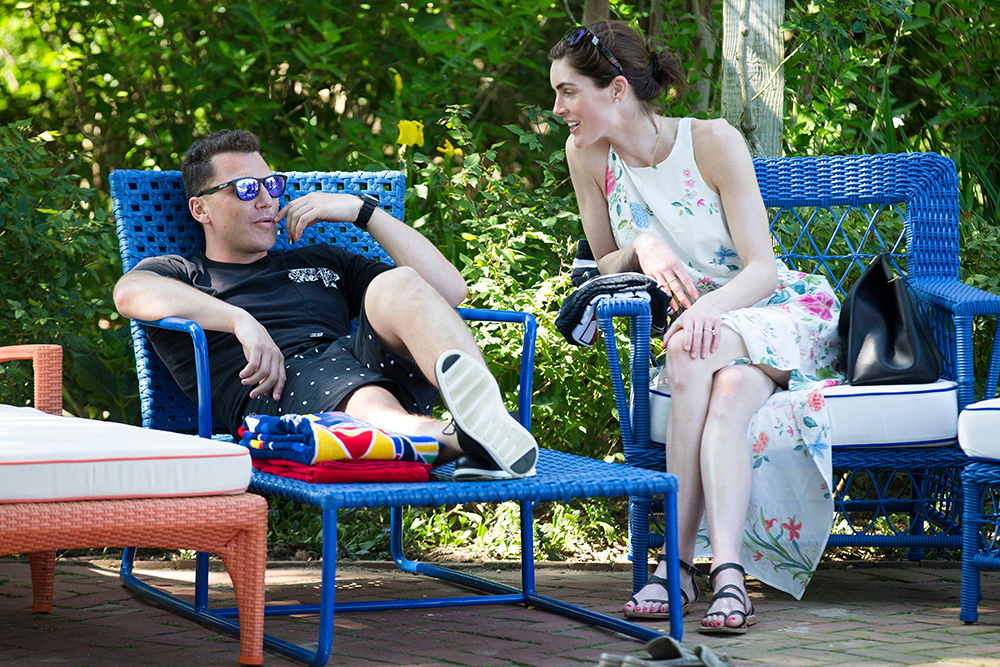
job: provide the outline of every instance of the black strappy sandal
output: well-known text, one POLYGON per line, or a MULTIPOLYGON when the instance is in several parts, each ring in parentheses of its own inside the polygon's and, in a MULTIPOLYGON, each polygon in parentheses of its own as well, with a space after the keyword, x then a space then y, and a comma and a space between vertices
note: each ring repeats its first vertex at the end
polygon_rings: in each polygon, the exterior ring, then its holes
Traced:
MULTIPOLYGON (((706 613, 699 628, 700 633, 712 635, 728 635, 745 634, 750 626, 756 623, 754 608, 747 593, 734 584, 727 584, 713 594, 709 609, 720 599, 728 598, 737 600, 744 606, 744 610, 736 609, 727 612, 721 611, 706 613), (723 616, 723 623, 720 627, 704 625, 705 618, 716 615, 723 616), (742 617, 742 623, 737 626, 730 626, 725 623, 732 616, 742 617)), ((739 563, 722 563, 712 570, 709 576, 709 584, 715 592, 714 579, 718 572, 728 569, 737 569, 745 578, 745 570, 739 563)))
MULTIPOLYGON (((692 575, 692 580, 694 587, 694 598, 690 600, 685 592, 681 589, 682 601, 682 615, 688 613, 692 604, 700 598, 700 591, 697 581, 697 577, 704 578, 704 574, 694 566, 683 561, 679 561, 681 571, 692 575)), ((634 595, 628 600, 633 606, 632 610, 624 609, 623 613, 626 618, 669 618, 669 611, 647 612, 639 612, 634 609, 640 604, 634 595)), ((660 585, 666 592, 668 582, 666 578, 655 575, 648 576, 646 585, 653 584, 660 585)), ((668 605, 668 599, 651 599, 646 602, 656 602, 662 605, 668 605)), ((667 559, 664 554, 660 553, 656 556, 658 563, 667 559)))

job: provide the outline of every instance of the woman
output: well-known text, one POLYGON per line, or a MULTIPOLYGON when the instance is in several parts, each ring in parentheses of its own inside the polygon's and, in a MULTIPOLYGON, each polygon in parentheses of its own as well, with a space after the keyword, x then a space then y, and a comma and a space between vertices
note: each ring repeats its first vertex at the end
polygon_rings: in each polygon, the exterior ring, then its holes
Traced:
MULTIPOLYGON (((567 158, 585 232, 602 274, 637 270, 653 278, 683 312, 664 333, 665 377, 671 392, 671 416, 665 436, 668 469, 678 477, 678 523, 684 612, 699 598, 692 562, 704 513, 713 560, 710 582, 715 593, 700 625, 702 633, 741 634, 756 620, 745 586, 743 566, 754 565, 753 575, 799 597, 821 554, 832 519, 829 460, 820 461, 828 427, 817 378, 836 384, 838 372, 837 301, 826 279, 790 271, 773 256, 765 208, 743 137, 724 120, 660 117, 650 105, 665 91, 684 86, 684 74, 671 54, 654 49, 627 23, 598 22, 571 30, 551 51, 550 81, 556 95, 554 112, 568 124, 567 158), (767 401, 781 413, 768 421, 752 444, 748 429, 767 401), (804 515, 809 515, 812 544, 801 552, 804 515), (783 471, 771 464, 773 459, 782 461, 783 471)), ((667 613, 663 554, 646 585, 623 608, 627 617, 664 617, 667 613)))

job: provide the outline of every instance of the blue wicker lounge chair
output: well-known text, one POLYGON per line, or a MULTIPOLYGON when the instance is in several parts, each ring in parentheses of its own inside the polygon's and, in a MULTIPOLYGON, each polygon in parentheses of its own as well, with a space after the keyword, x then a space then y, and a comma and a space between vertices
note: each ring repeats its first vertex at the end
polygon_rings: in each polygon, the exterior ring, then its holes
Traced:
MULTIPOLYGON (((332 649, 334 611, 422 608, 439 606, 517 603, 556 612, 644 640, 661 635, 656 631, 540 595, 535 589, 531 510, 539 502, 586 497, 625 495, 644 500, 663 495, 668 525, 674 525, 676 482, 672 475, 630 466, 616 465, 545 449, 540 452, 536 477, 502 482, 465 482, 443 481, 401 484, 311 484, 255 471, 249 488, 264 494, 294 500, 323 509, 322 591, 320 605, 287 605, 267 607, 266 615, 319 613, 319 640, 315 652, 265 634, 264 647, 315 665, 326 664, 332 649), (522 587, 518 589, 430 564, 408 560, 402 551, 402 508, 409 505, 432 507, 469 502, 493 502, 518 501, 521 507, 522 587), (391 549, 395 562, 404 571, 429 575, 490 594, 451 598, 336 604, 334 592, 338 509, 358 507, 391 507, 391 549)), ((144 427, 211 436, 213 432, 209 397, 208 362, 204 334, 196 324, 171 318, 155 323, 131 322, 139 375, 144 427), (198 354, 199 401, 197 406, 181 392, 147 341, 144 329, 150 324, 189 332, 198 354)), ((112 194, 124 268, 127 272, 144 257, 172 253, 191 255, 204 248, 199 224, 190 218, 179 172, 117 171, 111 175, 112 194)), ((391 215, 403 219, 404 176, 396 172, 373 173, 289 173, 288 198, 314 190, 365 192, 376 196, 391 215)), ((459 309, 466 319, 513 323, 524 327, 518 414, 524 426, 530 428, 535 319, 526 313, 459 309)), ((384 262, 392 261, 370 237, 350 224, 332 223, 308 228, 301 243, 329 242, 384 262)), ((195 604, 204 622, 234 631, 235 609, 209 609, 207 603, 207 559, 199 554, 195 604)), ((132 588, 168 604, 166 596, 136 581, 130 570, 135 550, 126 550, 121 579, 132 588)), ((671 635, 679 640, 682 633, 679 584, 670 589, 671 635)), ((668 547, 671 581, 678 582, 676 535, 668 530, 668 547)), ((276 249, 288 249, 287 238, 281 230, 276 249)))

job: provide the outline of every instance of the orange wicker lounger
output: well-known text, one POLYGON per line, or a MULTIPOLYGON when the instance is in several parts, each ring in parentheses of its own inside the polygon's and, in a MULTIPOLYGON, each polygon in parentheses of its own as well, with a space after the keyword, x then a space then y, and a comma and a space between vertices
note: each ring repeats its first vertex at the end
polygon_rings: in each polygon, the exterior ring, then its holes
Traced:
MULTIPOLYGON (((214 553, 221 557, 232 580, 240 616, 240 664, 262 664, 267 505, 262 497, 251 494, 166 498, 139 498, 51 502, 3 502, 0 490, 0 555, 19 553, 28 554, 31 569, 34 612, 46 612, 52 609, 56 549, 131 545, 172 549, 188 549, 214 553)), ((33 359, 36 407, 50 413, 61 414, 61 348, 53 345, 0 347, 0 360, 33 359)), ((167 605, 176 611, 185 611, 172 603, 167 605)), ((199 609, 186 612, 197 617, 199 609)))

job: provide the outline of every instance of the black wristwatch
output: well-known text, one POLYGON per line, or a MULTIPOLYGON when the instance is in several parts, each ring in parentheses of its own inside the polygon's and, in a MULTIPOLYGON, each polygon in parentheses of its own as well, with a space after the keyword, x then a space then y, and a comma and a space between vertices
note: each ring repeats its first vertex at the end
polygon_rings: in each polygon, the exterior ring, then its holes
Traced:
POLYGON ((374 197, 363 193, 360 197, 362 201, 362 205, 354 224, 361 229, 367 231, 367 225, 375 209, 379 207, 379 201, 374 197))

